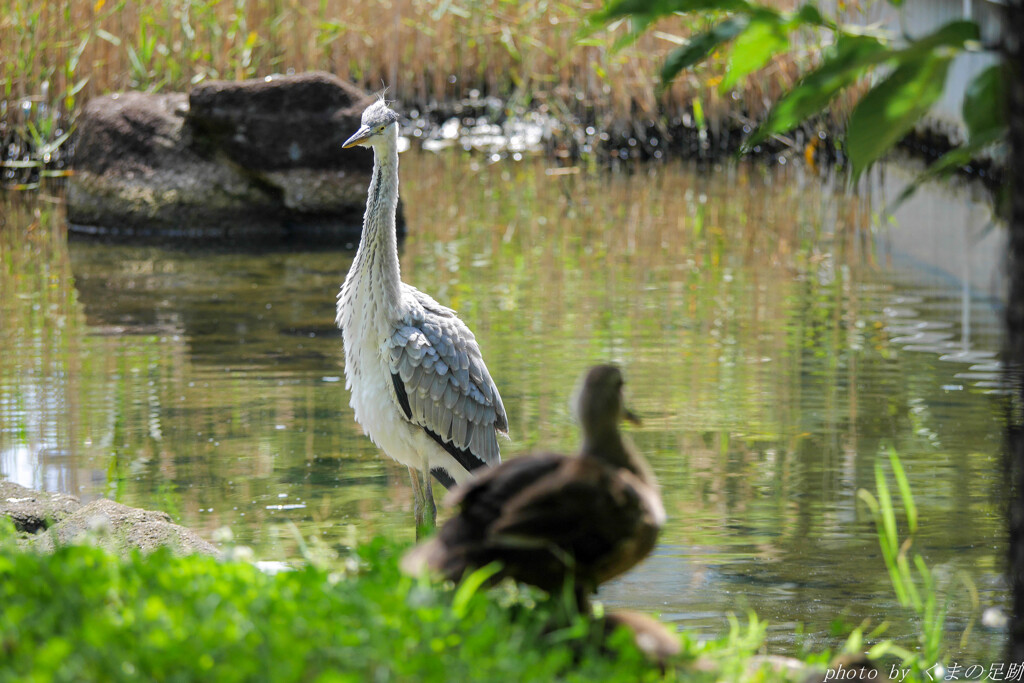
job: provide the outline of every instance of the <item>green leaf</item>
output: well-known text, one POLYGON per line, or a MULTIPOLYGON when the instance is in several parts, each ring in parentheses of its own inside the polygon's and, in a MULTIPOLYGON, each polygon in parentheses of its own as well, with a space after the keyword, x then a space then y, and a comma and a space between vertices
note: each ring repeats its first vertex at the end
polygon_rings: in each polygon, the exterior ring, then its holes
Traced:
POLYGON ((612 48, 614 52, 622 49, 635 42, 648 28, 657 18, 651 15, 637 15, 629 18, 629 29, 626 34, 617 39, 612 48))
POLYGON ((1005 138, 1007 128, 1003 126, 1002 128, 990 130, 985 133, 974 138, 966 144, 950 150, 932 164, 912 181, 903 190, 886 208, 886 212, 891 214, 917 191, 921 185, 927 181, 950 176, 960 168, 968 164, 987 147, 1005 138))
POLYGON ((924 609, 924 605, 915 584, 905 550, 901 550, 897 558, 897 564, 899 576, 907 595, 909 605, 913 607, 919 614, 924 609))
POLYGON ((785 132, 793 128, 805 119, 821 111, 839 91, 855 82, 867 68, 884 60, 891 54, 877 38, 866 36, 840 36, 835 49, 820 67, 806 75, 800 82, 773 107, 766 119, 745 144, 746 151, 772 134, 785 132))
POLYGON ((884 533, 880 539, 883 551, 887 558, 895 559, 898 552, 898 541, 895 514, 886 479, 879 460, 876 460, 874 469, 879 507, 879 513, 884 533))
POLYGON ((721 44, 730 40, 745 30, 750 19, 744 15, 737 15, 718 24, 707 32, 698 35, 691 39, 688 44, 677 49, 670 53, 662 69, 661 75, 662 85, 667 86, 676 76, 681 71, 692 66, 703 59, 721 44))
POLYGON ((691 104, 693 112, 694 121, 698 130, 702 131, 706 130, 707 121, 703 111, 702 99, 698 96, 694 96, 691 104))
POLYGON ((938 56, 930 54, 924 58, 904 63, 897 67, 890 76, 874 87, 865 95, 852 112, 847 132, 847 146, 853 173, 855 178, 897 143, 931 107, 941 95, 952 56, 938 56))
POLYGON ((61 147, 70 137, 75 130, 70 129, 55 139, 43 145, 33 153, 38 156, 43 156, 47 154, 51 154, 61 147))
POLYGON ((901 461, 895 449, 890 446, 889 453, 889 459, 906 514, 910 534, 916 533, 917 529, 917 510, 905 471, 902 466, 901 461))
POLYGON ((1004 81, 1002 64, 996 64, 981 72, 968 86, 964 95, 962 113, 969 135, 969 141, 990 137, 994 131, 1003 131, 1006 127, 1004 81))
POLYGON ((969 41, 980 40, 980 30, 976 22, 964 20, 948 22, 932 33, 920 39, 915 40, 907 47, 894 54, 903 61, 913 61, 931 54, 940 48, 945 47, 957 49, 962 47, 969 41))
POLYGON ((67 97, 72 97, 78 94, 82 89, 86 85, 91 78, 87 76, 88 77, 83 78, 78 81, 70 88, 66 94, 67 97))
POLYGON ((795 27, 804 26, 818 26, 832 28, 836 27, 834 22, 825 19, 818 8, 813 4, 805 4, 800 7, 790 20, 789 23, 795 27))
POLYGON ((729 90, 749 74, 763 67, 773 55, 788 48, 789 42, 787 27, 783 25, 778 15, 764 14, 753 18, 744 32, 737 37, 732 47, 725 77, 721 85, 723 91, 729 90))
POLYGON ((501 570, 501 565, 495 561, 483 567, 478 569, 464 578, 455 593, 452 604, 452 612, 460 618, 465 617, 470 600, 487 581, 501 570))
POLYGON ((0 168, 37 168, 42 166, 42 162, 35 160, 9 160, 0 162, 0 168))
POLYGON ((610 0, 604 8, 591 15, 591 23, 606 23, 612 20, 628 16, 642 16, 649 17, 649 23, 659 18, 679 13, 703 11, 723 11, 746 12, 752 11, 754 7, 745 0, 610 0))
POLYGON ((127 49, 129 60, 134 72, 134 76, 141 81, 149 74, 146 68, 135 49, 130 45, 126 45, 127 49))
MULTIPOLYGON (((979 34, 977 24, 969 21, 956 21, 944 25, 934 32, 900 50, 888 49, 877 37, 866 35, 840 34, 835 49, 819 68, 809 73, 773 107, 766 119, 745 144, 745 151, 772 135, 790 130, 804 120, 822 110, 840 91, 854 83, 872 67, 890 61, 900 64, 918 64, 929 59, 949 56, 935 54, 941 48, 962 48, 967 41, 976 40, 979 34)), ((811 22, 821 15, 805 6, 798 11, 804 22, 811 22)), ((938 84, 940 91, 943 82, 938 84)))

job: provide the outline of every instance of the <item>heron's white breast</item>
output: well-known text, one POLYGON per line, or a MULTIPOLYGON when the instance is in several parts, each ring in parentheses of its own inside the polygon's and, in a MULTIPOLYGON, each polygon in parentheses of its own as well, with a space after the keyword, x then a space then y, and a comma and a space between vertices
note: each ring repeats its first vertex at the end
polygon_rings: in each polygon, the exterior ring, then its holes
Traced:
POLYGON ((353 409, 356 420, 373 442, 391 457, 401 463, 418 469, 422 467, 422 459, 409 423, 401 413, 392 395, 392 382, 390 369, 383 354, 383 343, 392 325, 384 303, 377 294, 365 274, 350 274, 339 298, 339 323, 342 329, 345 355, 346 385, 350 392, 350 405, 353 409))

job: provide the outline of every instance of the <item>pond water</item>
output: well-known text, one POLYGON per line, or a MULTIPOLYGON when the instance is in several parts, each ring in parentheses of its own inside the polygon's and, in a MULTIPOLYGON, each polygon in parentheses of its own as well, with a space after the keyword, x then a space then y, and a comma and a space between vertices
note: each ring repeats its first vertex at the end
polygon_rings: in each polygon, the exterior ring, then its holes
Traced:
MULTIPOLYGON (((629 432, 659 476, 670 520, 652 559, 602 591, 604 603, 650 610, 710 638, 728 629, 727 615, 753 611, 771 622, 769 641, 773 653, 838 646, 848 628, 869 620, 912 648, 916 624, 894 598, 860 488, 874 489, 874 465, 893 448, 902 456, 922 521, 914 546, 932 564, 951 603, 948 636, 955 660, 985 663, 997 658, 1002 636, 977 622, 983 608, 1004 603, 997 348, 1001 338, 992 272, 1000 251, 997 229, 965 241, 962 211, 984 214, 968 191, 931 188, 893 225, 876 219, 900 174, 892 168, 858 196, 835 190, 833 181, 800 168, 755 165, 712 168, 667 164, 616 172, 557 167, 542 159, 488 163, 485 157, 450 151, 440 155, 411 151, 402 156, 402 188, 410 237, 402 247, 403 278, 457 309, 474 330, 507 407, 512 434, 504 458, 542 448, 572 451, 578 437, 567 402, 577 376, 591 363, 613 361, 625 368, 629 402, 645 421, 629 432)), ((377 533, 412 540, 412 493, 406 471, 380 455, 354 422, 343 382, 341 341, 333 323, 335 297, 353 253, 321 248, 237 252, 112 245, 65 238, 62 199, 44 194, 0 196, 0 232, 0 474, 25 485, 163 510, 209 537, 223 526, 264 560, 297 561, 301 540, 325 558, 377 533)))

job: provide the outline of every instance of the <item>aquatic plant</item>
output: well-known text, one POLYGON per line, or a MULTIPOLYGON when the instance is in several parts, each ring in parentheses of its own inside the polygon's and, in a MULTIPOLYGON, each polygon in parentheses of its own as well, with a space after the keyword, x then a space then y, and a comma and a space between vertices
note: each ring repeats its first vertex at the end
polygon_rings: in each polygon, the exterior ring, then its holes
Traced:
MULTIPOLYGON (((890 653, 896 654, 919 675, 942 661, 944 650, 944 632, 947 614, 952 603, 952 594, 948 585, 942 585, 935 572, 920 553, 911 551, 918 529, 918 514, 908 480, 896 450, 889 448, 888 458, 906 522, 907 537, 901 540, 897 522, 896 507, 881 460, 876 459, 874 468, 876 495, 865 489, 858 490, 858 496, 868 507, 874 520, 883 559, 893 588, 901 606, 912 610, 920 624, 920 651, 915 653, 886 642, 881 643, 871 650, 872 657, 890 653)), ((977 595, 973 584, 967 575, 958 574, 957 579, 962 582, 971 601, 973 610, 977 611, 977 595)), ((972 616, 963 634, 963 640, 969 636, 973 622, 972 616)))

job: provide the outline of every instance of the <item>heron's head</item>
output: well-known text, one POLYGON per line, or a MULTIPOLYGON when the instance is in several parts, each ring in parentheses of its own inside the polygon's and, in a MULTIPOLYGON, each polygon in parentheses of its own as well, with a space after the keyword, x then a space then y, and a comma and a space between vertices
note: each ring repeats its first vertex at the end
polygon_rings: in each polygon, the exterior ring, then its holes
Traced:
POLYGON ((365 109, 362 115, 360 128, 343 144, 343 148, 349 148, 357 145, 365 147, 371 147, 384 140, 387 133, 392 127, 397 127, 398 115, 388 107, 383 99, 379 99, 365 109))
POLYGON ((639 420, 636 415, 626 408, 623 397, 624 380, 619 369, 611 365, 599 365, 591 368, 584 377, 578 394, 577 405, 577 414, 584 431, 591 434, 602 432, 616 425, 623 419, 639 424, 639 420))

